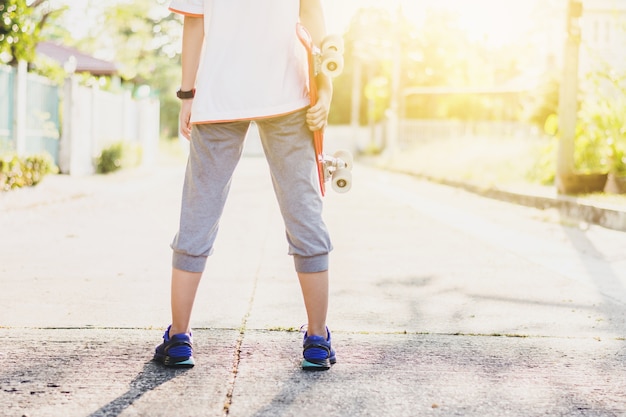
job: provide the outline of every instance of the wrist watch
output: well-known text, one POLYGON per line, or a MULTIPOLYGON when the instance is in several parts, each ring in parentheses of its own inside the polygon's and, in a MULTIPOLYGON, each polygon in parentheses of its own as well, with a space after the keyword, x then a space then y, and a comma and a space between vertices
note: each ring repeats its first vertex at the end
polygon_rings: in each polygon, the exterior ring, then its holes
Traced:
POLYGON ((176 92, 176 96, 180 99, 182 100, 186 99, 190 99, 194 98, 195 94, 195 87, 194 89, 187 91, 183 91, 180 89, 176 92))

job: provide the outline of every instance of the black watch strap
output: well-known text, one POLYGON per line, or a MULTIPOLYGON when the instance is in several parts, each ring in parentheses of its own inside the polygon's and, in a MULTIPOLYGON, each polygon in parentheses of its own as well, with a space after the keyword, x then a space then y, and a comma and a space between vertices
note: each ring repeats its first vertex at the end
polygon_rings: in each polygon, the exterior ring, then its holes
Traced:
POLYGON ((195 94, 195 87, 194 89, 187 91, 183 91, 179 89, 176 93, 176 96, 180 99, 190 99, 194 98, 195 94))

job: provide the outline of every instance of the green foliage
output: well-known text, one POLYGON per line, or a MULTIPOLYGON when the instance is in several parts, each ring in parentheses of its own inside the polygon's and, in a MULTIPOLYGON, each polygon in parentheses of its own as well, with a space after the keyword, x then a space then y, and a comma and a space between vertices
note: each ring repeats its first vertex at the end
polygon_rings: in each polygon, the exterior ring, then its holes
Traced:
POLYGON ((58 170, 49 154, 43 152, 43 154, 21 157, 15 154, 6 154, 0 158, 0 191, 6 191, 22 187, 36 185, 43 179, 45 175, 58 172, 58 170))
MULTIPOLYGON (((626 74, 618 74, 614 71, 608 69, 592 74, 589 78, 596 90, 579 103, 581 108, 578 114, 574 145, 574 164, 576 171, 586 174, 593 173, 612 173, 618 176, 626 176, 626 74)), ((554 113, 545 117, 544 126, 545 133, 555 138, 545 149, 533 170, 531 177, 541 182, 554 176, 558 131, 558 115, 554 113)), ((544 117, 536 118, 537 122, 544 117)))
POLYGON ((543 126, 543 129, 544 133, 550 136, 556 136, 558 133, 558 122, 559 124, 558 115, 555 113, 548 115, 545 119, 543 126))
POLYGON ((593 73, 590 78, 596 90, 584 102, 579 116, 579 126, 577 130, 576 143, 577 154, 575 155, 577 167, 583 170, 599 172, 608 172, 621 176, 626 175, 626 73, 620 74, 610 69, 593 73))
POLYGON ((169 0, 135 0, 106 7, 104 14, 104 25, 93 38, 91 48, 98 49, 124 44, 124 48, 115 48, 115 61, 121 64, 120 73, 122 78, 137 85, 149 85, 154 94, 159 95, 161 118, 161 130, 167 136, 176 136, 178 129, 178 113, 180 102, 174 97, 179 83, 171 81, 180 79, 180 52, 182 20, 179 16, 166 10, 169 0))
POLYGON ((626 175, 626 101, 622 98, 618 98, 613 100, 602 100, 588 103, 589 109, 583 113, 584 131, 577 140, 581 139, 589 141, 593 146, 595 151, 595 155, 591 156, 593 161, 601 165, 604 171, 608 171, 620 175, 626 175))
POLYGON ((552 78, 543 85, 538 93, 539 97, 539 101, 535 103, 529 117, 529 121, 541 127, 546 127, 549 123, 552 127, 554 122, 548 119, 555 116, 558 112, 560 89, 560 81, 556 78, 552 78))
MULTIPOLYGON (((576 171, 584 174, 599 173, 604 173, 609 171, 608 159, 607 159, 609 147, 604 136, 598 133, 598 131, 590 125, 586 119, 581 118, 577 126, 574 147, 574 163, 576 171)), ((557 135, 549 138, 541 150, 532 169, 528 172, 527 177, 530 181, 539 183, 544 185, 553 184, 556 174, 556 163, 559 141, 557 135)), ((554 118, 550 117, 550 126, 554 122, 554 118)))
POLYGON ((606 172, 608 169, 606 156, 607 146, 605 138, 601 135, 596 134, 598 133, 583 121, 578 124, 574 145, 574 165, 576 170, 582 173, 591 173, 606 172))
MULTIPOLYGON (((178 117, 179 101, 174 97, 178 84, 172 81, 180 78, 180 54, 182 19, 177 15, 168 11, 169 0, 131 0, 109 4, 105 2, 88 2, 86 19, 94 23, 81 39, 72 39, 72 35, 68 28, 75 23, 66 19, 67 5, 48 1, 16 0, 1 0, 0 5, 0 56, 7 56, 14 64, 18 59, 29 61, 29 69, 60 83, 66 75, 62 67, 34 54, 36 42, 41 39, 59 43, 85 51, 106 51, 115 54, 104 58, 114 61, 119 64, 124 89, 129 84, 135 86, 150 85, 152 95, 158 95, 161 105, 161 130, 167 136, 175 136, 178 129, 178 117)), ((110 79, 87 76, 81 82, 86 85, 97 83, 101 88, 116 92, 120 88, 119 84, 110 84, 110 79)))
POLYGON ((47 78, 53 82, 57 85, 62 85, 63 82, 67 74, 64 68, 59 64, 55 61, 47 57, 42 55, 37 55, 31 67, 31 71, 42 76, 47 78))
MULTIPOLYGON (((347 64, 344 67, 344 71, 337 77, 333 79, 333 93, 332 104, 329 112, 328 121, 329 124, 346 124, 350 123, 351 115, 352 89, 351 91, 352 73, 353 68, 347 64)), ((349 60, 347 54, 344 54, 344 62, 349 60)))
MULTIPOLYGON (((589 123, 593 113, 587 114, 583 112, 578 120, 574 145, 574 163, 576 171, 587 174, 607 172, 607 148, 606 141, 602 135, 597 135, 598 131, 589 123)), ((549 137, 537 157, 532 169, 528 172, 527 177, 531 182, 536 182, 545 185, 553 184, 556 176, 556 163, 559 143, 558 132, 558 117, 555 113, 546 117, 544 131, 549 137)))
POLYGON ((611 161, 610 168, 610 172, 615 174, 618 176, 626 176, 626 144, 623 140, 621 141, 613 141, 609 143, 610 147, 609 157, 611 161))
POLYGON ((529 171, 526 176, 529 181, 545 185, 550 185, 554 184, 556 173, 556 163, 558 144, 558 140, 555 136, 550 138, 546 139, 546 143, 542 146, 539 153, 535 159, 535 163, 529 171))
MULTIPOLYGON (((124 48, 115 48, 115 61, 120 63, 122 77, 138 85, 149 84, 157 77, 155 73, 160 71, 164 68, 173 67, 178 71, 178 47, 181 22, 179 18, 167 10, 167 1, 159 0, 156 8, 154 0, 133 0, 135 1, 121 3, 108 7, 104 11, 104 24, 93 42, 95 47, 104 47, 106 42, 110 45, 124 45, 124 48)), ((165 87, 162 83, 157 88, 165 87)))
POLYGON ((0 5, 0 53, 8 55, 12 64, 20 60, 31 62, 33 60, 37 38, 37 29, 35 24, 31 17, 32 10, 28 7, 26 0, 5 0, 0 5))
POLYGON ((99 173, 104 174, 113 172, 123 168, 129 168, 137 166, 141 163, 142 151, 140 146, 123 141, 112 143, 109 147, 103 149, 96 161, 96 171, 99 173))
POLYGON ((30 6, 33 18, 37 21, 37 27, 39 39, 44 40, 53 41, 59 44, 72 45, 72 36, 69 29, 74 22, 70 22, 70 25, 61 21, 64 14, 70 9, 70 5, 62 5, 62 3, 53 3, 48 0, 43 1, 29 1, 30 6))
POLYGON ((364 90, 364 95, 369 104, 368 109, 368 120, 376 122, 383 120, 386 110, 389 106, 390 94, 390 88, 388 78, 380 76, 374 78, 367 83, 364 90))
MULTIPOLYGON (((495 83, 503 83, 520 75, 517 55, 512 52, 515 48, 499 47, 487 47, 471 39, 461 25, 458 14, 448 11, 429 9, 420 27, 405 17, 391 14, 388 9, 372 7, 359 10, 353 19, 345 36, 344 73, 334 81, 334 96, 329 123, 346 123, 350 120, 354 69, 355 65, 360 65, 362 69, 360 123, 370 120, 378 121, 385 110, 380 107, 388 106, 392 94, 392 73, 395 60, 399 60, 400 67, 398 93, 412 87, 449 87, 451 91, 471 86, 489 86, 495 83), (368 100, 368 91, 372 84, 381 85, 380 78, 387 80, 388 90, 386 99, 374 93, 375 100, 368 100)), ((470 120, 520 120, 522 104, 520 95, 512 93, 499 95, 441 94, 419 94, 407 96, 400 105, 404 116, 408 118, 424 118, 470 120)))

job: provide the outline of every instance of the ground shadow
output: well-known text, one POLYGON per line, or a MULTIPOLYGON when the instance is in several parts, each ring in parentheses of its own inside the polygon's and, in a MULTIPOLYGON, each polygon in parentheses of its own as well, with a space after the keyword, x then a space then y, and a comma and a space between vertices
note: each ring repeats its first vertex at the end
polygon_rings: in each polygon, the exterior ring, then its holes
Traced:
POLYGON ((155 362, 151 361, 146 363, 143 368, 135 378, 130 383, 128 391, 89 415, 91 417, 117 416, 148 392, 177 377, 189 369, 174 369, 166 368, 155 362))
POLYGON ((290 376, 285 382, 282 390, 277 393, 268 404, 254 413, 251 417, 278 417, 287 413, 293 413, 289 406, 295 402, 304 394, 311 391, 312 387, 330 376, 324 372, 307 372, 299 369, 291 372, 290 376))
POLYGON ((615 270, 611 260, 599 249, 594 244, 592 240, 588 237, 586 232, 576 228, 568 227, 563 227, 564 231, 572 245, 576 250, 581 263, 586 271, 588 276, 592 277, 592 283, 601 297, 601 301, 597 307, 598 312, 601 314, 604 321, 603 325, 609 330, 615 333, 616 336, 623 337, 626 330, 623 317, 626 313, 626 289, 623 284, 619 275, 615 270))

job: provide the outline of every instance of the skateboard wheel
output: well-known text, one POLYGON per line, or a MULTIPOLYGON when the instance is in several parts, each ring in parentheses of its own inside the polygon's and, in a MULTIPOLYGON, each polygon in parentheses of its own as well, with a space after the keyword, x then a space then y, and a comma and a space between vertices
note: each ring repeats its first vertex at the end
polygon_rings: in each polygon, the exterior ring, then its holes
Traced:
POLYGON ((330 35, 326 37, 322 40, 321 50, 323 54, 329 52, 334 51, 340 54, 344 54, 344 42, 342 37, 338 35, 330 35))
POLYGON ((340 193, 344 193, 348 192, 351 188, 352 184, 352 174, 348 169, 342 168, 335 171, 332 177, 332 187, 335 192, 340 193))
POLYGON ((324 57, 322 59, 321 71, 327 76, 331 77, 335 77, 339 75, 343 70, 344 64, 344 60, 342 55, 336 52, 330 52, 322 56, 324 57))
POLYGON ((351 153, 347 150, 341 149, 342 150, 337 150, 333 155, 333 157, 342 161, 346 164, 345 168, 350 171, 352 171, 353 165, 353 157, 351 153))

